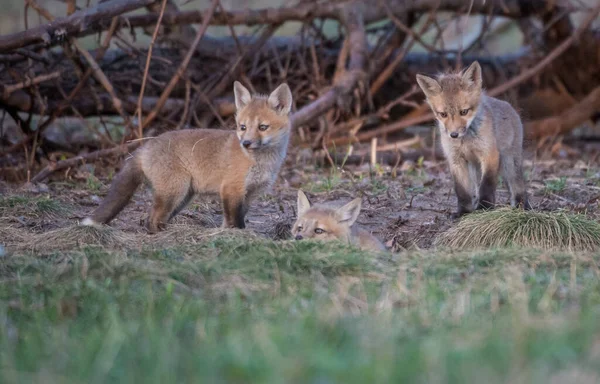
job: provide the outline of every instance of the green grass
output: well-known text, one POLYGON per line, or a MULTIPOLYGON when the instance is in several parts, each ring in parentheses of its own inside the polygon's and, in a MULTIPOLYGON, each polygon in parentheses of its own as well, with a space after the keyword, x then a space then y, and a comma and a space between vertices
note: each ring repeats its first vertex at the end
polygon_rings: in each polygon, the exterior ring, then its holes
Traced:
POLYGON ((0 382, 242 382, 291 383, 440 382, 541 383, 570 368, 596 373, 599 330, 600 287, 596 271, 600 256, 521 250, 496 250, 451 253, 427 252, 375 256, 343 245, 214 237, 196 245, 113 250, 89 246, 64 252, 18 253, 4 258, 0 271, 0 382))
POLYGON ((565 177, 561 177, 556 179, 552 179, 545 181, 545 193, 558 193, 562 192, 566 188, 567 178, 565 177))

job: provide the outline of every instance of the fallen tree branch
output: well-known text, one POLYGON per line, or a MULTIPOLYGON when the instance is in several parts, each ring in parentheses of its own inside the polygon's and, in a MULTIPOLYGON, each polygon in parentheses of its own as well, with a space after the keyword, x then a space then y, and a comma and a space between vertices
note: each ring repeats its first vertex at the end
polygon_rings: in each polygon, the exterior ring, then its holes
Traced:
POLYGON ((61 73, 60 71, 56 71, 51 73, 43 75, 36 76, 35 78, 26 80, 16 84, 4 85, 3 88, 3 97, 7 98, 14 92, 31 86, 37 84, 54 79, 60 77, 61 73))
POLYGON ((350 57, 347 71, 341 75, 339 77, 328 91, 313 102, 304 107, 292 115, 292 124, 294 128, 308 123, 320 116, 336 105, 340 98, 344 97, 353 91, 359 83, 365 79, 366 75, 365 69, 367 52, 367 41, 365 29, 362 16, 354 10, 345 15, 344 19, 344 23, 348 31, 350 57))
POLYGON ((597 87, 578 103, 560 114, 556 116, 530 122, 525 125, 526 136, 531 139, 538 139, 547 136, 554 136, 566 133, 579 126, 600 111, 600 87, 597 87))
MULTIPOLYGON (((235 11, 217 11, 209 21, 210 25, 219 25, 223 26, 238 25, 280 24, 289 21, 305 21, 321 18, 341 19, 349 10, 361 15, 365 24, 376 22, 388 17, 385 7, 368 0, 352 0, 340 2, 306 2, 295 6, 278 8, 269 8, 256 10, 250 9, 235 11)), ((130 11, 150 5, 155 0, 110 0, 77 12, 67 17, 61 18, 52 23, 25 31, 0 37, 0 53, 5 53, 15 49, 42 42, 48 47, 61 43, 56 38, 58 33, 66 37, 82 37, 107 30, 109 26, 103 21, 130 11)), ((557 8, 554 0, 537 1, 525 0, 488 0, 473 2, 471 14, 487 14, 515 18, 520 18, 535 15, 543 15, 557 8)), ((468 5, 462 0, 442 0, 438 2, 427 0, 387 0, 387 6, 394 15, 429 12, 435 4, 439 4, 439 10, 457 12, 466 11, 468 5)), ((204 12, 195 10, 180 12, 165 12, 162 24, 168 26, 202 23, 206 22, 204 12)), ((121 28, 129 28, 146 27, 156 25, 159 14, 146 14, 122 17, 121 28)))
POLYGON ((137 148, 141 143, 141 141, 136 141, 126 144, 117 146, 113 148, 96 151, 81 155, 65 160, 59 161, 47 166, 32 178, 30 182, 34 183, 43 181, 53 173, 60 170, 76 166, 86 162, 87 161, 93 161, 104 157, 125 154, 137 148))
POLYGON ((74 13, 67 17, 59 18, 48 24, 9 35, 0 36, 0 53, 6 53, 18 48, 24 47, 38 43, 42 43, 47 46, 58 44, 66 37, 78 37, 92 34, 110 28, 109 24, 102 23, 106 20, 110 20, 112 17, 147 6, 156 0, 108 0, 97 5, 74 13))

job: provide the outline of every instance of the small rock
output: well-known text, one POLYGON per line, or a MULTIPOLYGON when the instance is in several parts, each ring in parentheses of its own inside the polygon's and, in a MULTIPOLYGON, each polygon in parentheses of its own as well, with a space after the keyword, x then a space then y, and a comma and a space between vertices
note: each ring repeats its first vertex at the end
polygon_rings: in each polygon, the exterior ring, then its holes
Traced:
POLYGON ((93 195, 89 198, 93 201, 91 202, 97 203, 99 204, 102 200, 99 196, 95 195, 93 195))

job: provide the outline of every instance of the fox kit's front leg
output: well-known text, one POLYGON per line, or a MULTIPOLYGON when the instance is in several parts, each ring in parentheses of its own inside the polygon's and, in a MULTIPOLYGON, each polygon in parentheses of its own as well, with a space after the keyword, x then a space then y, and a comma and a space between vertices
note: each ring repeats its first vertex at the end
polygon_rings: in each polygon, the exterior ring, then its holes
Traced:
POLYGON ((452 214, 452 218, 456 219, 472 211, 473 192, 474 188, 469 172, 467 161, 463 158, 454 158, 450 157, 451 172, 454 184, 454 188, 457 198, 457 212, 452 214))
POLYGON ((480 183, 478 187, 478 200, 476 205, 476 209, 490 209, 494 207, 495 203, 495 197, 498 179, 499 161, 499 154, 497 150, 490 150, 486 155, 486 156, 481 162, 482 175, 480 183))
POLYGON ((245 229, 245 216, 248 209, 248 205, 246 200, 244 186, 233 184, 223 185, 220 193, 222 202, 224 215, 223 216, 223 228, 236 228, 245 229))

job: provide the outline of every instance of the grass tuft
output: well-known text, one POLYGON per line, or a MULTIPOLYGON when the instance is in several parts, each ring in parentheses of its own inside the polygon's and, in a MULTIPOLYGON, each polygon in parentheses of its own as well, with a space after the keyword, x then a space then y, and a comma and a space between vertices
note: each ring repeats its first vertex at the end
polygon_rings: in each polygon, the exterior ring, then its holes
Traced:
POLYGON ((590 251, 597 250, 600 245, 600 224, 585 217, 585 215, 562 212, 542 212, 518 210, 507 207, 485 212, 474 212, 462 218, 459 223, 440 235, 436 238, 435 245, 464 249, 471 249, 497 247, 531 247, 540 249, 578 251, 590 251))
POLYGON ((136 244, 135 237, 119 230, 108 226, 96 227, 72 225, 67 227, 31 235, 18 244, 18 249, 23 250, 29 250, 37 252, 41 252, 61 250, 76 249, 82 246, 95 245, 113 249, 128 248, 133 248, 136 244))

